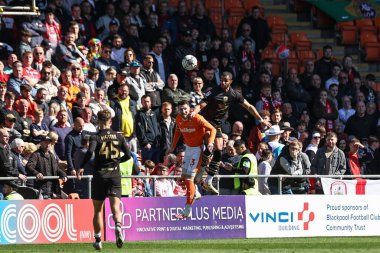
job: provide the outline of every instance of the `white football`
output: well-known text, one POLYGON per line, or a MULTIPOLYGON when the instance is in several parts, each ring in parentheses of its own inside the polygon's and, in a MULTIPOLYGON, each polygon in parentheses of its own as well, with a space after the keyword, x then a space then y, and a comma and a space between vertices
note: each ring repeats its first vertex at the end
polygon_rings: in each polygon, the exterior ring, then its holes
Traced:
POLYGON ((197 69, 197 58, 192 55, 186 55, 182 60, 182 65, 184 69, 190 71, 195 69, 196 67, 197 69))

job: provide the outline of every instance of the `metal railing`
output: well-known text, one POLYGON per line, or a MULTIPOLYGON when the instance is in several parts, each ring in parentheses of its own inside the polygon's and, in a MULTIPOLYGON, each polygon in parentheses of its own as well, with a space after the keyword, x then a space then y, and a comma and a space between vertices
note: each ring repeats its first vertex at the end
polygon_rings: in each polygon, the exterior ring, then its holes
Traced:
MULTIPOLYGON (((216 187, 219 191, 220 179, 225 178, 276 178, 278 179, 278 187, 279 191, 278 194, 282 195, 282 183, 283 179, 290 178, 324 178, 347 179, 365 178, 372 179, 380 179, 380 175, 288 175, 285 174, 281 175, 215 175, 216 181, 217 179, 216 187)), ((153 194, 154 198, 156 195, 155 186, 157 179, 161 179, 165 178, 170 179, 177 179, 182 177, 179 175, 157 176, 159 175, 148 176, 144 176, 132 175, 130 176, 122 176, 122 178, 133 178, 152 179, 152 184, 153 194)), ((89 198, 91 198, 91 188, 92 188, 91 184, 93 177, 92 175, 84 175, 81 180, 88 180, 88 186, 89 198)), ((18 180, 18 177, 0 177, 0 181, 14 180, 18 180)), ((44 180, 59 179, 59 176, 44 176, 44 180)), ((68 179, 76 179, 76 176, 67 176, 68 179)), ((28 180, 32 180, 37 179, 36 177, 28 177, 28 180)))

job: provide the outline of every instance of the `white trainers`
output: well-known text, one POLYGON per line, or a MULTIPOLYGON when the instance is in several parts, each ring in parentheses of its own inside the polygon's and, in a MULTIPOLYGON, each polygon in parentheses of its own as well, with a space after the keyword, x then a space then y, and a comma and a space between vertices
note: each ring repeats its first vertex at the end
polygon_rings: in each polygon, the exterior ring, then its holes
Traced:
POLYGON ((205 183, 204 188, 205 186, 205 190, 211 192, 215 194, 218 194, 219 196, 219 191, 215 188, 214 187, 212 184, 213 183, 205 183))
POLYGON ((194 201, 199 199, 203 196, 199 193, 198 189, 196 189, 194 197, 194 201))
POLYGON ((118 248, 122 248, 123 246, 124 239, 122 233, 121 229, 120 227, 116 227, 115 231, 116 241, 116 245, 118 248))
POLYGON ((93 248, 94 246, 95 250, 102 250, 102 242, 101 241, 99 242, 94 242, 93 244, 93 248))

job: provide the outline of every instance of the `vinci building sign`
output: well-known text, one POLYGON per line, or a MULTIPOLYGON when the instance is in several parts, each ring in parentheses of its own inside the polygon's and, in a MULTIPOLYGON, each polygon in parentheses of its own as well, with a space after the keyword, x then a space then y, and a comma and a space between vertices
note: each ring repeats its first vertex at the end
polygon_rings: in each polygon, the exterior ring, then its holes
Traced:
POLYGON ((25 201, 0 201, 0 244, 16 244, 26 243, 30 244, 43 243, 89 242, 93 242, 93 232, 92 223, 93 209, 91 200, 27 200, 25 201))
POLYGON ((320 236, 371 236, 380 235, 379 227, 380 225, 380 205, 378 196, 337 196, 315 195, 278 195, 274 196, 250 196, 246 198, 247 225, 247 238, 278 237, 297 237, 320 236))

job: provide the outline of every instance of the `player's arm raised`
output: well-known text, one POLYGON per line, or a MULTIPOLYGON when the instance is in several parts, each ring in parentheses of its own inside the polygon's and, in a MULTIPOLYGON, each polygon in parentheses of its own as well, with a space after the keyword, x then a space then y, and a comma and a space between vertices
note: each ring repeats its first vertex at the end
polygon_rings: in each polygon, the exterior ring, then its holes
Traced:
POLYGON ((266 126, 271 127, 271 125, 269 121, 263 120, 254 106, 250 104, 247 100, 244 99, 243 103, 241 103, 241 107, 242 106, 253 116, 261 123, 264 123, 266 126))
POLYGON ((190 117, 193 117, 200 112, 200 110, 204 108, 207 104, 206 102, 202 101, 200 104, 196 105, 191 113, 190 112, 190 117))

